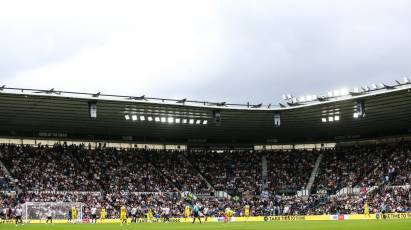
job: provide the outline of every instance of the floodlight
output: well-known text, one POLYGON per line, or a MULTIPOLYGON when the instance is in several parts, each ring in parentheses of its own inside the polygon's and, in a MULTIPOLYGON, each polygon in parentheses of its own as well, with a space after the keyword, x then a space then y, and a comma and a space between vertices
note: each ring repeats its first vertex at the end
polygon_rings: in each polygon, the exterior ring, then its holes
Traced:
POLYGON ((291 99, 292 97, 291 93, 290 95, 289 93, 287 96, 287 99, 291 99))
POLYGON ((175 118, 175 123, 180 123, 180 118, 175 118))
POLYGON ((335 121, 334 120, 334 117, 330 116, 329 118, 328 116, 328 121, 331 122, 335 121))
POLYGON ((330 90, 328 93, 328 97, 332 97, 333 95, 333 94, 330 90))
POLYGON ((339 90, 334 90, 333 95, 336 96, 340 96, 341 94, 339 90))
POLYGON ((164 123, 167 121, 166 117, 161 117, 161 122, 164 123))
POLYGON ((124 116, 126 120, 129 120, 130 118, 131 117, 127 114, 124 116))
POLYGON ((155 117, 155 121, 158 122, 160 122, 160 117, 155 117))
POLYGON ((141 115, 143 116, 140 116, 140 120, 143 121, 145 121, 145 116, 141 115))
POLYGON ((385 88, 384 84, 382 83, 380 83, 378 84, 379 88, 385 88))
POLYGON ((322 118, 322 122, 324 123, 328 121, 327 120, 326 118, 322 118))
POLYGON ((344 96, 349 94, 349 93, 348 89, 344 88, 340 89, 340 95, 344 96))
POLYGON ((337 121, 341 120, 340 119, 340 117, 341 116, 338 115, 334 116, 334 120, 337 121))
POLYGON ((189 122, 189 124, 194 124, 194 119, 190 119, 189 122))
POLYGON ((182 119, 182 123, 185 124, 187 124, 187 119, 182 119))
POLYGON ((358 113, 354 113, 353 116, 353 118, 358 118, 359 116, 359 114, 358 113))
POLYGON ((285 95, 282 96, 284 101, 285 100, 287 99, 287 96, 285 95))
POLYGON ((172 117, 168 117, 167 120, 168 123, 174 123, 174 118, 172 117))
POLYGON ((196 120, 196 124, 201 124, 201 120, 196 120))
POLYGON ((410 83, 410 79, 406 77, 403 78, 404 83, 407 83, 405 84, 410 83))
POLYGON ((373 83, 372 85, 371 85, 373 89, 377 89, 377 85, 373 83))
POLYGON ((355 93, 359 93, 359 88, 354 88, 353 91, 355 93))
POLYGON ((152 120, 153 122, 153 119, 150 115, 149 117, 148 115, 147 120, 151 122, 152 120))
POLYGON ((132 115, 132 120, 135 121, 137 120, 137 115, 132 115))
POLYGON ((307 101, 312 101, 312 96, 311 95, 307 95, 306 98, 307 101))
POLYGON ((207 125, 208 124, 208 120, 203 120, 203 125, 207 125))

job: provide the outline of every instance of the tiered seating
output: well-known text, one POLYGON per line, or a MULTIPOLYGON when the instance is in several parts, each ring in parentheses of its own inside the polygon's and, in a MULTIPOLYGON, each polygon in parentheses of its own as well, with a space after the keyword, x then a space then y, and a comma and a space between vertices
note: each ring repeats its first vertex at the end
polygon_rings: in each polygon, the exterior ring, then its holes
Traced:
POLYGON ((185 156, 180 152, 157 151, 153 151, 149 153, 150 159, 163 174, 172 181, 172 183, 176 186, 182 191, 189 191, 199 193, 210 193, 210 189, 208 187, 206 183, 183 157, 185 156))
POLYGON ((305 188, 315 164, 317 158, 319 153, 315 151, 288 151, 284 152, 280 151, 276 152, 267 152, 268 174, 268 180, 269 190, 281 193, 295 193, 297 191, 305 188))
POLYGON ((227 191, 231 194, 234 195, 242 194, 247 191, 256 194, 260 194, 262 183, 261 177, 262 173, 261 158, 261 154, 252 152, 237 151, 233 152, 223 152, 219 153, 215 152, 199 151, 191 152, 186 153, 187 158, 195 165, 206 179, 213 185, 216 190, 227 191))
MULTIPOLYGON (((176 152, 172 151, 120 150, 105 148, 90 150, 80 146, 68 146, 58 145, 51 147, 41 146, 37 147, 6 145, 0 146, 0 158, 23 190, 15 195, 7 192, 0 195, 1 205, 13 207, 20 202, 33 201, 73 201, 85 203, 85 214, 93 206, 106 206, 111 216, 116 216, 119 207, 124 204, 137 208, 142 212, 150 208, 159 213, 162 207, 170 207, 172 216, 181 216, 186 204, 185 199, 181 197, 180 191, 190 191, 197 194, 211 191, 200 176, 199 172, 218 190, 227 191, 234 196, 230 199, 217 199, 213 197, 204 197, 195 201, 209 208, 212 216, 220 216, 225 207, 231 207, 239 216, 244 205, 249 204, 252 208, 253 215, 291 215, 346 213, 362 213, 365 201, 369 203, 371 212, 383 211, 390 212, 400 212, 411 211, 410 183, 411 179, 411 156, 410 145, 402 144, 344 148, 320 152, 310 151, 268 152, 240 151, 213 152, 207 151, 194 151, 176 152), (315 179, 313 194, 307 197, 293 197, 293 192, 305 187, 319 154, 323 154, 324 158, 320 165, 319 176, 315 179), (268 166, 268 189, 262 191, 262 155, 266 155, 268 166), (331 196, 344 187, 354 187, 362 193, 331 196), (75 193, 75 191, 97 191, 97 193, 75 193), (290 190, 290 196, 283 196, 282 191, 290 190), (137 192, 155 192, 148 195, 137 192)), ((0 169, 0 180, 3 190, 9 190, 11 182, 0 169)))

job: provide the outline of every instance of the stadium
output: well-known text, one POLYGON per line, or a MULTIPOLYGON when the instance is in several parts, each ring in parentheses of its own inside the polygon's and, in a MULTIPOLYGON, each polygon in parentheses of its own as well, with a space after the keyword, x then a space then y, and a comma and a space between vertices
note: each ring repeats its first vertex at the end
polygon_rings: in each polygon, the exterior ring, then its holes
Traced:
POLYGON ((212 1, 172 0, 133 1, 91 0, 75 1, 28 0, 0 2, 0 131, 0 229, 55 230, 140 229, 156 230, 191 229, 279 230, 326 229, 349 230, 388 229, 411 229, 411 86, 409 61, 411 57, 410 2, 338 1, 311 0, 307 1, 226 0, 212 1))
POLYGON ((411 98, 411 82, 406 78, 396 85, 383 85, 370 88, 335 91, 326 96, 312 96, 310 101, 284 97, 288 102, 277 106, 265 105, 235 104, 127 96, 3 87, 0 95, 2 144, 1 148, 3 221, 11 220, 17 207, 22 208, 22 220, 27 223, 44 223, 51 214, 55 223, 92 223, 93 214, 98 223, 119 223, 120 207, 125 207, 128 223, 192 222, 193 210, 198 208, 203 223, 228 222, 238 223, 325 220, 323 221, 394 219, 401 220, 410 218, 410 190, 411 154, 410 150, 411 98), (69 216, 73 207, 77 215, 69 216))

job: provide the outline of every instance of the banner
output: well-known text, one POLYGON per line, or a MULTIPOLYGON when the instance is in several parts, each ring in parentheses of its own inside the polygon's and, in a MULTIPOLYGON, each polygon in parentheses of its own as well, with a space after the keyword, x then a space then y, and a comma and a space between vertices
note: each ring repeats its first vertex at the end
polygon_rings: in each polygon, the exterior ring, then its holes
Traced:
MULTIPOLYGON (((318 215, 296 216, 262 216, 240 217, 233 217, 232 220, 234 222, 270 222, 293 221, 322 221, 326 220, 331 221, 363 220, 393 219, 411 219, 411 213, 388 213, 384 214, 371 214, 367 215, 361 214, 354 214, 350 215, 346 214, 336 215, 318 215)), ((190 223, 194 219, 190 218, 170 218, 170 223, 190 223)), ((110 224, 120 224, 120 219, 107 219, 102 223, 101 220, 97 220, 97 223, 110 224)), ((209 217, 207 222, 223 222, 225 218, 221 217, 209 217)), ((29 220, 28 223, 45 223, 45 219, 40 220, 36 219, 37 220, 29 220)), ((164 219, 160 218, 155 218, 151 221, 154 223, 162 223, 164 219)), ((53 223, 68 223, 68 220, 53 220, 53 223)), ((139 223, 143 223, 147 222, 145 218, 140 218, 136 220, 139 223)), ((201 218, 202 221, 205 222, 205 218, 201 218)), ((87 220, 83 220, 83 223, 87 223, 87 220)), ((127 220, 130 224, 131 219, 127 220)))

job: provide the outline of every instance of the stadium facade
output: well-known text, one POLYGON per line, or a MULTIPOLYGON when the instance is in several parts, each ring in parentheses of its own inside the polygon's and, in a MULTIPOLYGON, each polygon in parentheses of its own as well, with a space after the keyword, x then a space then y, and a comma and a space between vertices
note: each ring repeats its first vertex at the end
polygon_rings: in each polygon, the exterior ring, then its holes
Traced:
POLYGON ((0 92, 0 136, 8 138, 22 138, 103 141, 114 141, 136 143, 177 144, 191 146, 227 146, 248 147, 258 145, 337 142, 395 136, 408 136, 411 132, 411 85, 406 82, 395 86, 383 85, 374 89, 356 89, 343 95, 313 96, 310 101, 289 99, 287 103, 279 104, 279 106, 267 105, 233 104, 196 101, 126 96, 44 90, 12 88, 2 88, 0 92))

